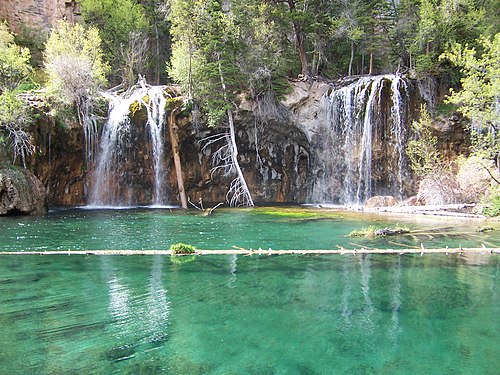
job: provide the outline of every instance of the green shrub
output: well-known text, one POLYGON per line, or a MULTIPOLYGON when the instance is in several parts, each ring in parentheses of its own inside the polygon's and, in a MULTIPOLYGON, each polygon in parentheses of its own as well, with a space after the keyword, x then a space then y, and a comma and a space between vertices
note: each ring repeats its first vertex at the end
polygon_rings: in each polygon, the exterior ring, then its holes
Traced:
POLYGON ((411 170, 416 177, 423 178, 433 174, 439 174, 439 171, 443 170, 443 164, 441 156, 438 150, 438 139, 434 134, 432 128, 432 119, 425 106, 422 104, 420 112, 420 120, 412 122, 412 127, 415 137, 409 141, 406 148, 406 152, 410 165, 411 170))
POLYGON ((170 249, 174 255, 178 255, 191 254, 195 253, 195 248, 194 246, 182 243, 178 243, 170 245, 170 249))
POLYGON ((482 213, 487 216, 494 217, 499 216, 500 214, 500 194, 497 190, 497 192, 491 195, 487 202, 487 206, 483 209, 482 213))

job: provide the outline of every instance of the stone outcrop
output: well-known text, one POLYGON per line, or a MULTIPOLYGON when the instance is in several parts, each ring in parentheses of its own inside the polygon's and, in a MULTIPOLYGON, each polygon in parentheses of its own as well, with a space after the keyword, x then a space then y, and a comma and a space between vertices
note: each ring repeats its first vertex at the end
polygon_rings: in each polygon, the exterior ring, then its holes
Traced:
POLYGON ((24 28, 37 28, 46 33, 58 22, 64 19, 72 23, 76 21, 80 14, 79 8, 76 0, 2 0, 0 3, 0 20, 7 20, 11 29, 16 33, 25 32, 24 28))
POLYGON ((487 161, 477 157, 478 156, 473 156, 460 163, 460 167, 456 177, 464 198, 464 202, 479 202, 483 197, 488 196, 490 192, 490 188, 496 184, 495 180, 500 182, 500 172, 491 160, 487 161))
POLYGON ((309 199, 314 202, 320 202, 340 204, 361 204, 369 197, 375 195, 394 195, 400 199, 413 193, 412 182, 404 149, 404 145, 409 135, 405 125, 413 114, 411 104, 416 92, 411 81, 394 75, 367 77, 354 77, 336 82, 311 81, 292 83, 293 90, 283 103, 292 114, 295 124, 306 136, 311 148, 311 175, 312 193, 309 199))
POLYGON ((46 191, 41 181, 37 178, 29 171, 20 169, 13 167, 0 169, 0 215, 39 215, 47 213, 47 208, 46 191))
MULTIPOLYGON (((246 103, 250 106, 240 108, 235 117, 236 139, 239 155, 239 162, 255 202, 302 202, 306 201, 311 179, 310 157, 311 151, 307 136, 286 116, 263 114, 257 117, 252 103, 246 103)), ((207 146, 207 138, 223 132, 223 129, 209 129, 202 126, 198 132, 187 113, 178 113, 176 117, 180 157, 182 164, 186 194, 192 202, 198 202, 200 198, 206 203, 216 203, 225 201, 227 192, 234 176, 224 176, 221 170, 215 171, 216 164, 212 156, 219 148, 224 146, 224 140, 207 146)), ((134 185, 135 201, 144 204, 148 204, 152 194, 151 189, 151 162, 148 158, 148 141, 144 127, 145 115, 142 110, 134 113, 132 130, 130 136, 137 141, 137 147, 127 152, 137 156, 134 163, 129 170, 130 183, 134 185)), ((170 189, 170 202, 177 204, 179 198, 171 145, 167 138, 165 144, 165 169, 167 173, 165 178, 170 189)))
POLYGON ((57 119, 48 114, 49 108, 41 109, 38 121, 31 127, 30 132, 37 150, 27 162, 30 170, 41 180, 47 191, 47 198, 50 206, 85 205, 85 192, 87 188, 86 179, 85 156, 84 148, 85 144, 83 130, 75 118, 69 116, 57 119))
POLYGON ((454 176, 443 174, 445 175, 425 178, 419 182, 419 188, 417 196, 417 200, 424 205, 441 205, 462 203, 464 200, 462 191, 454 176))

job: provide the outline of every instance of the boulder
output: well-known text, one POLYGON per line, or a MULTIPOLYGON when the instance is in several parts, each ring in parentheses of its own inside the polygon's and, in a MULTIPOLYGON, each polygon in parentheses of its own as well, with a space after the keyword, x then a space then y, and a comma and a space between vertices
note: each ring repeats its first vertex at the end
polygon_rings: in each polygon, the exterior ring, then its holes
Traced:
POLYGON ((420 206, 421 204, 418 199, 417 196, 412 196, 401 202, 400 206, 420 206))
POLYGON ((463 203, 464 201, 463 195, 459 185, 453 175, 442 175, 441 176, 429 177, 423 179, 419 184, 419 188, 416 199, 424 205, 441 205, 463 203))
POLYGON ((18 214, 25 215, 39 215, 46 214, 48 210, 47 205, 47 194, 42 182, 29 171, 18 169, 14 167, 8 168, 0 169, 0 215, 18 214))
POLYGON ((385 207, 394 206, 398 204, 398 203, 397 199, 392 196, 375 196, 368 199, 365 204, 365 208, 385 207))
POLYGON ((464 198, 464 202, 471 203, 475 203, 480 202, 483 197, 488 196, 491 185, 495 185, 494 180, 500 181, 500 174, 493 161, 480 158, 476 156, 472 156, 466 159, 462 159, 459 165, 460 167, 456 178, 464 198))

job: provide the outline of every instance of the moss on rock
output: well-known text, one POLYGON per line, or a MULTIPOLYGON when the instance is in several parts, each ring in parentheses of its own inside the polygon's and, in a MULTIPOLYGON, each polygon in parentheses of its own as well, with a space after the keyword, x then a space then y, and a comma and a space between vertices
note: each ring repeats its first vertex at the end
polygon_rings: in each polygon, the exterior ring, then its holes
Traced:
POLYGON ((10 166, 6 168, 0 169, 0 215, 16 214, 27 215, 39 215, 46 214, 48 210, 47 203, 47 193, 41 181, 29 171, 10 166))

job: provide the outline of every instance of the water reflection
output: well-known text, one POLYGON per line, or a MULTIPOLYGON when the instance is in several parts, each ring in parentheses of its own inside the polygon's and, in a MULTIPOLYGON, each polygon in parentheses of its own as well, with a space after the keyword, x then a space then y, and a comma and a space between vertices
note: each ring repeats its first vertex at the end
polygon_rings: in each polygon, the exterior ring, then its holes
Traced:
POLYGON ((343 264, 342 281, 343 279, 342 300, 341 304, 342 308, 342 316, 344 320, 344 330, 351 326, 351 321, 350 319, 352 312, 349 306, 349 301, 351 297, 352 282, 353 268, 353 263, 349 261, 345 261, 343 264))
POLYGON ((374 331, 375 326, 373 322, 373 314, 374 310, 372 300, 370 296, 370 288, 371 270, 371 266, 370 255, 364 255, 359 258, 361 276, 361 288, 364 302, 362 316, 363 316, 362 320, 364 327, 366 333, 372 335, 374 331))
POLYGON ((151 258, 151 270, 148 279, 139 280, 131 279, 135 276, 130 274, 125 270, 114 270, 112 257, 101 257, 101 268, 103 276, 107 282, 109 298, 108 310, 113 319, 107 326, 107 331, 113 339, 113 346, 106 355, 114 361, 121 360, 135 356, 137 346, 146 346, 141 350, 148 350, 162 345, 168 339, 168 327, 170 311, 170 303, 167 296, 167 291, 163 286, 163 258, 157 255, 151 258))
POLYGON ((167 298, 167 291, 163 286, 163 261, 164 257, 157 255, 153 256, 153 263, 150 276, 149 292, 145 302, 145 305, 148 310, 146 315, 147 317, 146 323, 148 326, 146 340, 150 342, 162 342, 166 340, 168 333, 168 326, 170 310, 170 303, 167 298))
POLYGON ((394 349, 397 349, 397 342, 399 330, 399 318, 401 306, 401 285, 402 271, 401 260, 400 256, 394 257, 394 263, 392 269, 392 277, 391 283, 392 287, 391 296, 391 311, 392 309, 391 318, 391 326, 389 330, 389 338, 392 340, 394 349))
POLYGON ((237 278, 236 274, 237 268, 237 255, 234 254, 229 256, 229 260, 230 272, 231 276, 229 278, 228 283, 228 287, 230 288, 234 288, 236 287, 235 283, 237 278))
POLYGON ((454 256, 377 256, 357 257, 201 257, 190 263, 172 265, 168 257, 43 257, 5 258, 0 264, 0 373, 170 373, 181 374, 204 373, 305 373, 353 373, 445 373, 462 374, 498 372, 498 318, 500 307, 498 293, 500 269, 498 256, 489 256, 490 263, 481 262, 476 265, 454 256))

